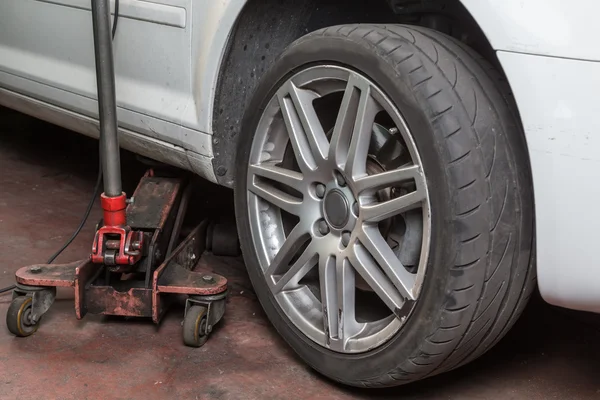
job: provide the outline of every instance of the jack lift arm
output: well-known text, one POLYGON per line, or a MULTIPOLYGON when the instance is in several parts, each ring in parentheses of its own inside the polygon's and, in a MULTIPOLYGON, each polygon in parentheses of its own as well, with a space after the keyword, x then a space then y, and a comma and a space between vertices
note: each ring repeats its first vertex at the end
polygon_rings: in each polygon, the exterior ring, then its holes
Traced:
POLYGON ((157 325, 170 304, 179 296, 186 295, 183 337, 185 345, 198 347, 205 343, 213 327, 224 315, 228 280, 217 274, 202 274, 193 270, 206 248, 207 222, 203 221, 176 247, 192 188, 183 179, 161 176, 151 169, 142 177, 132 197, 128 200, 122 189, 116 108, 115 81, 111 36, 109 0, 91 0, 100 125, 100 155, 103 172, 104 192, 100 197, 103 211, 103 225, 96 231, 90 258, 65 264, 41 264, 20 268, 16 273, 16 287, 13 292, 13 299, 7 314, 7 326, 12 333, 22 337, 32 335, 37 329, 41 318, 54 302, 57 287, 74 287, 75 311, 79 320, 87 313, 151 318, 157 325))

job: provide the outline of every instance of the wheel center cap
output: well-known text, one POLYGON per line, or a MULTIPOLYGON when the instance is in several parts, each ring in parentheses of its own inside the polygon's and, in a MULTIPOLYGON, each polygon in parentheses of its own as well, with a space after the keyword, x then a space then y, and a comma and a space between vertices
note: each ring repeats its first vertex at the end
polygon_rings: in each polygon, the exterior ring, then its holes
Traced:
POLYGON ((332 227, 340 229, 344 227, 348 221, 349 217, 349 206, 346 197, 339 190, 333 190, 326 195, 324 203, 324 212, 326 219, 332 227))

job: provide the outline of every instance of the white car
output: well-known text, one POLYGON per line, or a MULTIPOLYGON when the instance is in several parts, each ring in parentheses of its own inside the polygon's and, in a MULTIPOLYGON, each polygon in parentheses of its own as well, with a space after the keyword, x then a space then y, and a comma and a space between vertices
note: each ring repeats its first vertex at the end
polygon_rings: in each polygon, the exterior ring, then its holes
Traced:
MULTIPOLYGON (((600 268, 597 261, 595 223, 600 221, 600 103, 594 95, 600 91, 599 3, 593 0, 151 0, 121 0, 114 45, 120 145, 126 149, 194 172, 211 181, 234 189, 239 233, 246 266, 259 299, 272 323, 293 349, 312 367, 333 379, 350 385, 376 387, 402 384, 453 369, 476 358, 497 343, 516 321, 536 285, 548 303, 580 310, 600 312, 600 268)), ((99 136, 90 0, 7 0, 0 2, 0 104, 93 137, 99 136)))

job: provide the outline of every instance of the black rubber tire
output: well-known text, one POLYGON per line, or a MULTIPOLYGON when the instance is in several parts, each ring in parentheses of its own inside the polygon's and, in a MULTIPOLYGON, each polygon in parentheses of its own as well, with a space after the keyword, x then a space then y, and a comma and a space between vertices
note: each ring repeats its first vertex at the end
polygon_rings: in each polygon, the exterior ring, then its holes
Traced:
POLYGON ((29 324, 25 322, 26 314, 31 311, 32 303, 32 298, 27 296, 18 296, 13 299, 8 309, 6 317, 6 323, 8 328, 11 333, 19 337, 26 337, 31 335, 36 332, 39 326, 39 321, 35 324, 29 324))
POLYGON ((204 326, 207 322, 207 308, 199 305, 193 305, 188 309, 184 319, 182 332, 184 344, 191 347, 200 347, 206 343, 208 336, 204 334, 203 330, 204 326))
POLYGON ((289 345, 312 367, 335 380, 349 385, 375 387, 400 385, 455 368, 483 354, 505 334, 521 313, 535 285, 535 270, 531 265, 533 241, 533 200, 529 163, 524 137, 508 86, 491 66, 466 46, 444 35, 426 28, 397 25, 346 25, 326 28, 308 35, 293 43, 279 58, 260 83, 245 114, 237 156, 235 200, 241 246, 248 271, 258 297, 270 320, 289 345), (304 66, 318 63, 339 64, 358 70, 382 88, 404 115, 421 155, 430 195, 432 226, 431 251, 424 285, 415 307, 405 326, 387 343, 366 353, 344 354, 329 351, 304 336, 287 318, 271 295, 259 266, 251 239, 247 207, 246 178, 251 142, 262 111, 281 83, 304 66))

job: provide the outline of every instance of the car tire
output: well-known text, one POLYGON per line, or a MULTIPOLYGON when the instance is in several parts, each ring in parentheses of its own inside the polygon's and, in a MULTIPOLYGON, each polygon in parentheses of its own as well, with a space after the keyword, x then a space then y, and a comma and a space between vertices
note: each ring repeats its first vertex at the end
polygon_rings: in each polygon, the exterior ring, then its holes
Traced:
POLYGON ((345 384, 362 387, 380 387, 404 384, 453 369, 478 357, 494 345, 512 326, 522 311, 535 285, 535 269, 532 265, 533 236, 533 198, 529 164, 524 136, 508 85, 493 67, 465 45, 436 31, 415 26, 358 24, 331 27, 306 35, 289 46, 262 79, 246 110, 236 156, 235 203, 240 242, 247 269, 258 298, 273 326, 303 360, 322 374, 345 384), (409 314, 399 315, 404 324, 394 335, 375 347, 355 352, 335 351, 311 339, 276 298, 266 278, 250 216, 249 170, 253 164, 252 151, 258 136, 257 129, 273 98, 290 78, 309 67, 337 65, 362 75, 383 92, 403 117, 414 141, 426 180, 431 228, 428 255, 423 282, 409 314))

